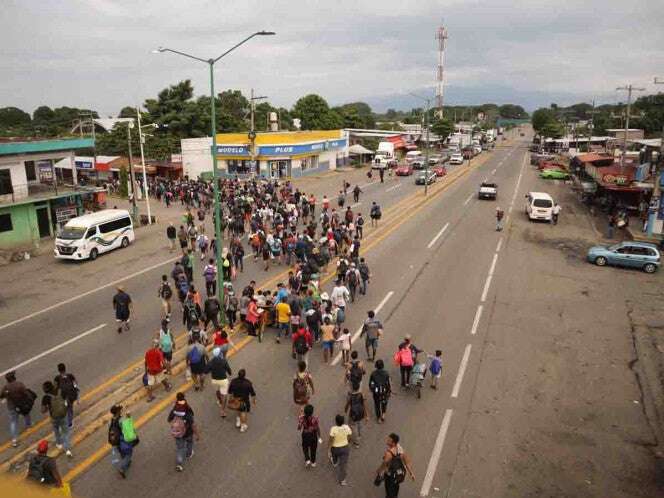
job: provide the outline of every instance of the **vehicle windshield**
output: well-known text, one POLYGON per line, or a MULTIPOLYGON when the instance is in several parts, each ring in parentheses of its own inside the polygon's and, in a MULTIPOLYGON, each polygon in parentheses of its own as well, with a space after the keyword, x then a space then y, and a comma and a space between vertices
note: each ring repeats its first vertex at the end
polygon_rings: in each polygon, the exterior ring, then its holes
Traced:
POLYGON ((74 240, 81 239, 84 235, 86 231, 85 227, 66 226, 58 233, 57 237, 61 239, 70 240, 74 240))
POLYGON ((620 244, 615 244, 613 245, 608 247, 609 252, 610 251, 614 251, 614 252, 619 249, 619 248, 623 246, 620 244))
POLYGON ((496 184, 494 183, 482 183, 481 187, 490 188, 496 188, 496 184))
POLYGON ((548 208, 552 207, 552 203, 550 200, 546 199, 535 199, 533 203, 534 207, 544 208, 548 208))

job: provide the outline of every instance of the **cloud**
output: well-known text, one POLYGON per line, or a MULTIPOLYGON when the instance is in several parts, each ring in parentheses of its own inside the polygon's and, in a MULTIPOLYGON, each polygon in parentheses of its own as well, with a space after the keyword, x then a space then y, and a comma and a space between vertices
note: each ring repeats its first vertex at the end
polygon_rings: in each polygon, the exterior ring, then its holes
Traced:
POLYGON ((332 104, 361 100, 383 102, 411 91, 433 90, 437 61, 435 31, 442 20, 449 32, 445 67, 447 99, 526 102, 528 106, 601 97, 610 100, 625 98, 613 89, 629 81, 656 91, 650 83, 658 68, 664 67, 663 1, 638 0, 628 3, 615 0, 471 0, 399 0, 346 0, 206 1, 146 0, 139 2, 124 0, 12 0, 6 3, 0 23, 0 70, 4 76, 0 96, 0 105, 16 105, 30 111, 42 104, 90 106, 105 115, 117 113, 121 107, 153 97, 159 90, 182 79, 191 78, 198 94, 208 93, 208 74, 205 65, 170 54, 150 54, 160 44, 205 58, 214 57, 255 30, 266 29, 277 31, 277 37, 256 38, 220 62, 214 71, 217 88, 239 88, 247 93, 252 86, 276 105, 290 106, 303 94, 319 93, 332 104))

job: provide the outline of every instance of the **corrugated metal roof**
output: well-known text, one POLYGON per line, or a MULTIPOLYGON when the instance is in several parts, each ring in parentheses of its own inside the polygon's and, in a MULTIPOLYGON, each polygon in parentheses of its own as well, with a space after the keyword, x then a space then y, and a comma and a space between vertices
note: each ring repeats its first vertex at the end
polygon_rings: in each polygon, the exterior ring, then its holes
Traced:
POLYGON ((63 139, 47 140, 24 142, 16 142, 0 143, 0 156, 35 153, 40 153, 62 151, 68 151, 72 150, 90 148, 94 147, 94 140, 91 138, 76 138, 72 139, 63 139))

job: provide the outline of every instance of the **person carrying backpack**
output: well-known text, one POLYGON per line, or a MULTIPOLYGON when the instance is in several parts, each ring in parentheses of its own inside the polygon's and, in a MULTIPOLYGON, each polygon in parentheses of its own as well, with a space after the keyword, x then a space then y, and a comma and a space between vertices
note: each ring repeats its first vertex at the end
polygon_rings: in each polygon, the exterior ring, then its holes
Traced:
POLYGON ((382 216, 381 209, 379 205, 374 201, 373 200, 372 205, 370 210, 371 226, 373 227, 377 227, 378 225, 378 220, 380 220, 382 216))
POLYGON ((67 402, 52 382, 47 381, 43 383, 44 396, 41 401, 41 413, 49 412, 50 417, 57 449, 64 449, 66 456, 72 458, 70 438, 70 429, 67 420, 67 402))
POLYGON ((186 401, 184 393, 178 392, 176 395, 176 403, 168 415, 167 420, 170 425, 170 433, 175 440, 176 448, 176 471, 181 472, 184 470, 183 464, 185 460, 193 457, 194 451, 194 436, 197 442, 200 438, 200 434, 197 425, 195 424, 193 411, 186 401))
POLYGON ((152 340, 152 347, 145 352, 144 359, 145 378, 144 383, 147 393, 147 402, 149 403, 155 399, 153 391, 157 384, 161 383, 167 392, 173 388, 164 375, 165 365, 165 359, 161 349, 161 341, 156 338, 152 340))
MULTIPOLYGON (((113 405, 110 410, 112 416, 108 430, 108 442, 111 447, 111 462, 114 468, 118 471, 122 478, 126 478, 126 473, 131 465, 133 453, 133 449, 139 439, 136 437, 131 441, 126 440, 123 432, 122 405, 113 405)), ((130 416, 131 426, 133 429, 133 422, 130 416)), ((131 436, 130 430, 127 430, 127 435, 131 436)), ((129 429, 129 423, 123 424, 129 429)))
POLYGON ((192 334, 192 342, 188 349, 186 356, 186 363, 191 372, 195 390, 198 391, 204 387, 204 376, 207 370, 207 352, 205 347, 200 342, 200 336, 197 337, 192 334))
POLYGON ((363 233, 364 219, 361 213, 358 213, 355 222, 356 235, 361 239, 363 238, 363 233))
POLYGON ((361 439, 361 427, 363 420, 365 423, 368 419, 368 412, 365 400, 361 390, 361 382, 351 381, 351 390, 348 394, 345 407, 344 412, 348 413, 350 425, 356 437, 353 440, 353 444, 355 448, 359 448, 361 439))
POLYGON ((347 382, 351 387, 356 384, 362 385, 361 384, 364 376, 366 372, 363 364, 358 358, 358 351, 352 351, 350 355, 350 361, 347 366, 344 377, 345 382, 347 382))
POLYGON ((36 393, 27 388, 24 384, 16 380, 16 373, 12 371, 5 374, 5 378, 7 383, 0 394, 0 400, 6 400, 6 404, 9 417, 10 434, 12 439, 11 444, 14 448, 18 446, 18 422, 19 416, 23 416, 26 428, 32 427, 30 413, 37 397, 36 393))
POLYGON ((172 332, 169 327, 169 321, 165 318, 161 323, 161 327, 158 333, 159 347, 163 356, 163 360, 164 370, 167 375, 171 375, 171 364, 173 355, 175 348, 175 339, 172 332))
POLYGON ((188 331, 191 332, 193 328, 198 327, 202 313, 200 306, 194 302, 190 292, 183 304, 183 325, 185 325, 188 331))
POLYGON ((382 462, 376 472, 376 482, 377 486, 381 480, 384 482, 386 498, 398 498, 400 486, 404 481, 407 474, 413 482, 416 479, 412 470, 410 459, 399 443, 400 438, 396 433, 390 433, 386 439, 387 448, 383 456, 382 462))
POLYGON ((53 382, 58 391, 67 402, 67 423, 70 430, 73 426, 73 419, 74 415, 73 408, 74 403, 78 400, 79 392, 79 388, 75 377, 72 373, 67 373, 65 364, 60 362, 57 366, 58 373, 53 382))
POLYGON ((363 256, 360 260, 358 268, 360 275, 360 294, 366 295, 367 291, 367 285, 369 282, 371 275, 370 270, 363 256))
POLYGON ((170 318, 171 314, 171 299, 173 295, 173 291, 168 281, 167 275, 162 275, 162 281, 159 287, 158 292, 158 296, 161 300, 161 304, 164 318, 170 318))
POLYGON ((303 413, 299 415, 297 428, 301 433, 302 445, 305 461, 305 467, 316 468, 316 455, 318 442, 322 442, 318 417, 314 416, 314 408, 311 404, 307 404, 303 409, 303 413))
POLYGON ((295 403, 300 406, 308 405, 310 397, 314 395, 315 391, 312 375, 307 371, 307 364, 303 361, 298 361, 298 370, 293 380, 293 398, 295 403))
MULTIPOLYGON (((37 453, 31 456, 28 467, 27 480, 43 486, 58 488, 63 488, 64 484, 58 470, 56 462, 54 458, 48 456, 48 441, 42 439, 37 446, 37 453)), ((69 495, 68 489, 65 495, 69 495)))
POLYGON ((373 397, 376 417, 378 423, 383 423, 385 420, 385 415, 390 395, 391 395, 391 383, 389 374, 384 368, 384 361, 379 359, 375 363, 375 370, 371 373, 369 381, 369 387, 373 397))
POLYGON ((354 302, 358 287, 360 283, 361 279, 361 275, 359 271, 356 267, 355 263, 351 263, 349 268, 346 273, 345 278, 348 289, 350 294, 350 298, 351 302, 354 302))
POLYGON ((309 351, 313 346, 313 338, 310 332, 305 327, 299 327, 293 335, 292 338, 292 349, 294 358, 299 362, 303 361, 306 366, 309 351))

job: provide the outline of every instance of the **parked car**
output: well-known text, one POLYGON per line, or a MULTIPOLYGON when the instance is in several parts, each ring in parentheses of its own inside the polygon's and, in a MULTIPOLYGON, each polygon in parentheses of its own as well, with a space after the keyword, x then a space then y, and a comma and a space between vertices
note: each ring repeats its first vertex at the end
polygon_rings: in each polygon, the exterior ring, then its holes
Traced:
POLYGON ((413 169, 418 170, 424 169, 424 163, 425 162, 417 160, 419 161, 414 161, 410 163, 413 169))
POLYGON ((478 199, 497 199, 497 184, 487 182, 483 182, 480 186, 478 193, 478 199))
POLYGON ((459 165, 463 164, 464 160, 464 156, 460 153, 454 153, 450 156, 449 163, 452 165, 459 165))
POLYGON ((433 184, 436 180, 436 174, 432 171, 418 171, 415 177, 415 185, 433 184))
POLYGON ((411 164, 405 164, 407 165, 403 165, 396 167, 395 172, 396 176, 409 176, 413 174, 413 168, 411 164))
POLYGON ((596 246, 592 247, 588 250, 587 257, 588 261, 599 266, 611 265, 638 268, 648 273, 653 273, 660 267, 660 254, 656 245, 647 243, 629 241, 625 241, 609 247, 603 246, 596 246))
POLYGON ((525 196, 526 200, 525 214, 526 213, 530 220, 539 220, 552 221, 552 215, 554 203, 553 200, 549 194, 541 192, 530 192, 525 196))
POLYGON ((569 178, 569 174, 565 171, 558 169, 545 169, 539 174, 540 178, 545 179, 560 179, 565 180, 569 178))
POLYGON ((445 166, 440 165, 435 167, 432 170, 438 178, 446 175, 447 174, 447 170, 445 166))
POLYGON ((437 164, 440 160, 440 156, 436 155, 432 156, 430 156, 428 162, 430 166, 437 164))
POLYGON ((475 145, 472 146, 472 147, 474 155, 477 155, 481 153, 482 151, 482 146, 477 144, 475 145))

